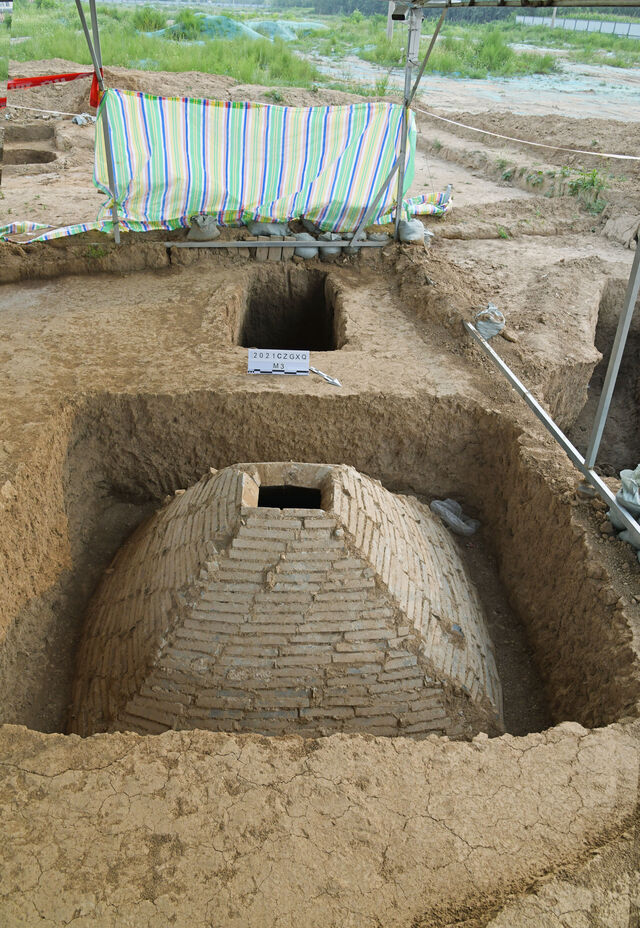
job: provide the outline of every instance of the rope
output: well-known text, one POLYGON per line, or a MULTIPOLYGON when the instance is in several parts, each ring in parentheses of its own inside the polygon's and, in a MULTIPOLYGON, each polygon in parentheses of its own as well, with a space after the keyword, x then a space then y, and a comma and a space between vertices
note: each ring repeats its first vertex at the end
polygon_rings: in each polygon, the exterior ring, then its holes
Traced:
POLYGON ((8 103, 6 108, 11 108, 36 112, 45 113, 52 115, 71 116, 76 116, 83 115, 88 116, 91 114, 85 114, 72 113, 61 111, 54 111, 8 103))
POLYGON ((464 124, 460 122, 434 114, 419 107, 413 107, 419 112, 429 117, 449 123, 453 125, 501 139, 519 143, 520 144, 543 148, 551 150, 592 156, 590 157, 596 157, 616 159, 636 161, 640 161, 640 157, 630 155, 605 153, 553 146, 548 144, 541 143, 537 143, 508 136, 464 124))

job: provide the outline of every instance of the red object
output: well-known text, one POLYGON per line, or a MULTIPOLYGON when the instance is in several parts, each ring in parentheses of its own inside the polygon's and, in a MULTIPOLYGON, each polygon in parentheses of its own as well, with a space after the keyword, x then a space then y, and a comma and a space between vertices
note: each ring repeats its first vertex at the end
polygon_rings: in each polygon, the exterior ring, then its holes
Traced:
MULTIPOLYGON (((99 105, 101 100, 101 94, 95 72, 93 72, 93 78, 91 86, 90 95, 90 106, 96 109, 99 105)), ((105 75, 103 69, 101 69, 101 76, 105 75)))
POLYGON ((7 90, 15 90, 39 86, 45 84, 71 81, 79 78, 92 76, 95 72, 76 72, 72 73, 62 74, 20 78, 9 80, 7 86, 7 90))
POLYGON ((7 105, 7 98, 5 97, 0 97, 0 109, 5 108, 7 105))

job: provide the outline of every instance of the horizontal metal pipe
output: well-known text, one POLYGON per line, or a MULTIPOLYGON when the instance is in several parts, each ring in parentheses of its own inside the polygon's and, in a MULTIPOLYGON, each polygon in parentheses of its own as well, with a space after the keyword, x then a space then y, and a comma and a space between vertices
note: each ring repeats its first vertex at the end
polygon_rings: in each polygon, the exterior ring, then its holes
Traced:
MULTIPOLYGON (((406 5, 418 7, 423 9, 462 8, 474 7, 479 8, 493 8, 498 7, 530 9, 535 8, 564 8, 579 7, 583 8, 600 7, 618 7, 633 8, 638 6, 638 0, 422 0, 414 0, 406 5)), ((389 0, 380 0, 386 4, 389 0)))
POLYGON ((177 242, 165 241, 164 245, 168 248, 196 248, 200 247, 211 248, 230 248, 234 247, 251 248, 268 248, 280 246, 290 248, 313 248, 317 247, 322 248, 372 247, 383 248, 394 241, 390 238, 388 242, 358 241, 353 247, 351 241, 316 241, 271 239, 267 241, 244 240, 219 242, 215 241, 209 242, 205 241, 201 242, 191 241, 177 242))
POLYGON ((464 322, 465 327, 480 346, 485 354, 489 357, 560 445, 572 462, 590 484, 595 488, 599 495, 618 515, 636 544, 640 547, 640 527, 627 510, 620 506, 614 495, 602 478, 586 465, 585 459, 534 397, 497 353, 470 322, 464 322))

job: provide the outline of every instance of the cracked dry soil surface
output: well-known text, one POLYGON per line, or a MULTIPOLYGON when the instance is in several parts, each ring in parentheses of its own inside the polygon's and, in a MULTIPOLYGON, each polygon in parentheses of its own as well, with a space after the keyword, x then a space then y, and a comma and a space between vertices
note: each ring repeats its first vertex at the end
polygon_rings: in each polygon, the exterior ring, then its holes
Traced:
MULTIPOLYGON (((252 735, 170 732, 150 739, 128 733, 82 738, 40 734, 6 725, 1 733, 4 841, 10 836, 13 851, 3 868, 0 920, 6 925, 150 927, 168 925, 243 928, 248 925, 296 926, 424 926, 488 923, 473 916, 497 905, 526 881, 540 880, 570 854, 604 844, 631 826, 638 792, 638 723, 590 732, 570 722, 544 733, 494 742, 481 735, 468 745, 431 737, 424 741, 337 735, 317 740, 290 736, 275 740, 252 735)), ((635 874, 619 870, 618 882, 629 890, 635 874)))

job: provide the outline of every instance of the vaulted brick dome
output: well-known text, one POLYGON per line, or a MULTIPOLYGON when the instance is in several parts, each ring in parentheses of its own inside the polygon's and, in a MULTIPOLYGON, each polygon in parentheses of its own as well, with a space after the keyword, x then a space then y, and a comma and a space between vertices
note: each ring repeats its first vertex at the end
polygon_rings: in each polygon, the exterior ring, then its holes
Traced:
POLYGON ((501 690, 479 599, 445 527, 416 499, 391 494, 376 482, 345 466, 276 463, 236 465, 208 475, 170 502, 139 529, 118 554, 91 601, 79 656, 70 727, 80 734, 124 729, 153 734, 173 727, 312 735, 340 731, 421 737, 434 731, 460 737, 501 728, 501 690))

